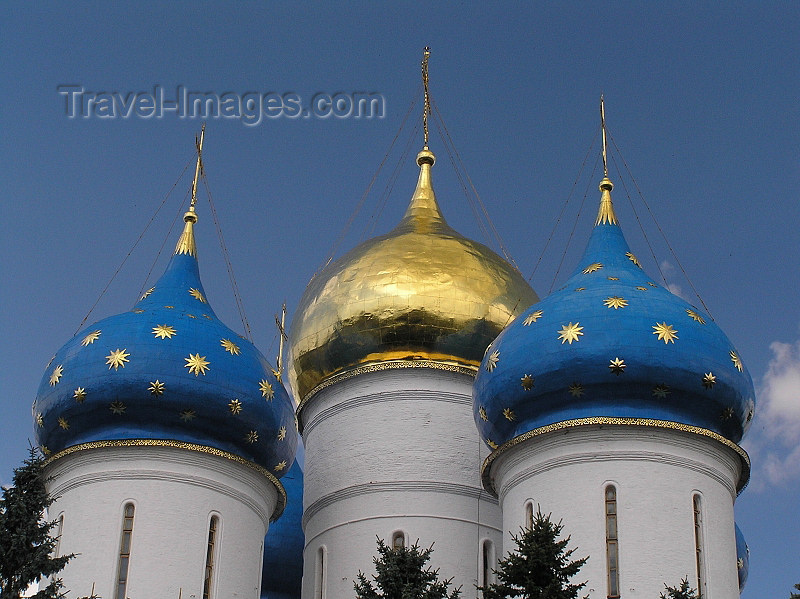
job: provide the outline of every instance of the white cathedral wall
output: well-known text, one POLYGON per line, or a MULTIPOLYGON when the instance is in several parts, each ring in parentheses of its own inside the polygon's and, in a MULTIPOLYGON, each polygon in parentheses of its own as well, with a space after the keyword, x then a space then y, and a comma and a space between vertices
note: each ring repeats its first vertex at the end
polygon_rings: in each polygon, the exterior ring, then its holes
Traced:
POLYGON ((124 507, 129 503, 135 505, 126 596, 132 599, 189 599, 202 597, 210 521, 213 514, 219 518, 211 597, 257 599, 260 593, 261 551, 270 516, 277 502, 278 494, 273 484, 252 468, 220 456, 174 448, 137 446, 83 450, 61 457, 47 467, 49 493, 57 498, 49 510, 55 520, 64 515, 58 554, 76 553, 61 573, 66 589, 72 590, 70 597, 89 595, 93 584, 95 593, 105 599, 116 599, 124 507))
POLYGON ((474 585, 480 581, 479 548, 485 538, 499 548, 502 536, 498 503, 480 487, 479 466, 488 452, 479 438, 472 418, 471 379, 470 375, 425 368, 411 368, 364 373, 321 390, 302 411, 305 451, 304 524, 305 538, 303 599, 334 599, 353 596, 353 584, 359 569, 369 577, 374 573, 373 558, 376 554, 376 536, 391 544, 393 532, 403 531, 408 546, 418 540, 422 548, 435 543, 431 563, 443 579, 453 577, 455 586, 462 585, 463 598, 476 597, 474 585), (324 548, 324 595, 319 592, 319 548, 324 548))
POLYGON ((686 575, 694 588, 698 586, 694 529, 693 494, 701 496, 704 599, 735 599, 739 597, 734 534, 734 512, 735 488, 741 468, 737 453, 714 440, 687 432, 635 426, 585 426, 535 437, 508 450, 495 461, 492 468, 503 514, 503 555, 515 547, 508 531, 518 532, 525 521, 525 503, 530 502, 544 514, 552 514, 553 521, 563 521, 565 535, 571 535, 570 548, 578 547, 572 558, 591 556, 573 582, 589 581, 581 595, 588 593, 590 599, 609 597, 606 558, 605 512, 605 487, 612 483, 616 488, 618 517, 619 587, 621 595, 629 599, 658 597, 666 583, 676 587, 686 575))

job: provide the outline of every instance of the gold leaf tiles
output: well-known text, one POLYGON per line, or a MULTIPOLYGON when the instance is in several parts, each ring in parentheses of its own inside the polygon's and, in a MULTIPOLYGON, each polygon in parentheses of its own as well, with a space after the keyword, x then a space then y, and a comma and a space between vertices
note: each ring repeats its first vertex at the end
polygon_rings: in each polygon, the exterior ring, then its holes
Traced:
POLYGON ((622 374, 627 366, 622 358, 617 357, 609 361, 610 362, 608 366, 611 372, 612 373, 618 376, 622 374))
POLYGON ((532 389, 534 386, 534 377, 529 374, 525 374, 521 379, 521 385, 523 389, 527 391, 532 389))
POLYGON ((236 415, 240 414, 242 410, 242 402, 238 399, 233 399, 228 403, 228 407, 232 415, 236 415))
POLYGON ((580 336, 585 335, 582 331, 584 327, 579 326, 579 322, 574 323, 570 322, 566 325, 562 325, 562 327, 558 332, 558 339, 561 339, 562 346, 565 342, 571 344, 575 341, 579 341, 580 336))
POLYGON ((155 381, 151 381, 148 390, 151 394, 157 397, 162 395, 165 390, 165 384, 157 379, 155 381))
POLYGON ((526 317, 523 322, 523 326, 528 326, 535 322, 544 315, 542 310, 536 310, 526 317))
POLYGON ((595 262, 587 266, 582 272, 584 274, 589 274, 597 271, 604 267, 602 263, 595 262))
POLYGON ((121 349, 117 349, 112 351, 106 358, 106 364, 108 365, 109 369, 113 368, 116 370, 121 367, 124 368, 126 362, 130 362, 128 358, 130 355, 126 349, 121 349))
POLYGON ((86 335, 81 341, 81 345, 85 347, 93 343, 99 338, 101 334, 101 330, 95 330, 86 335))
POLYGON ((73 397, 77 403, 82 403, 85 401, 87 393, 83 387, 77 387, 73 393, 73 397))
POLYGON ((490 372, 494 370, 496 366, 499 361, 499 357, 500 353, 497 349, 490 354, 488 358, 485 366, 486 370, 490 372))
POLYGON ((605 299, 603 303, 606 307, 610 309, 612 308, 616 310, 617 309, 626 307, 629 301, 619 296, 610 296, 605 299))
POLYGON ((202 303, 206 303, 206 300, 203 295, 202 292, 195 288, 190 288, 189 290, 189 294, 196 299, 202 303))
POLYGON ((190 370, 188 371, 196 376, 201 374, 205 375, 207 370, 209 370, 210 362, 206 360, 205 356, 200 357, 199 353, 193 354, 190 353, 188 357, 184 358, 187 363, 183 366, 190 370))
POLYGON ((228 339, 221 339, 220 342, 221 345, 225 350, 233 355, 240 355, 240 347, 228 339))
POLYGON ((49 381, 50 386, 55 386, 63 375, 63 365, 59 365, 55 367, 50 376, 49 381))
POLYGON ((172 338, 176 333, 175 328, 169 325, 162 324, 155 326, 152 330, 153 334, 156 338, 167 339, 172 338))
POLYGON ((675 339, 678 339, 677 330, 676 331, 672 325, 665 324, 667 322, 657 323, 651 327, 654 329, 653 334, 656 335, 658 340, 662 341, 666 344, 675 342, 675 339))

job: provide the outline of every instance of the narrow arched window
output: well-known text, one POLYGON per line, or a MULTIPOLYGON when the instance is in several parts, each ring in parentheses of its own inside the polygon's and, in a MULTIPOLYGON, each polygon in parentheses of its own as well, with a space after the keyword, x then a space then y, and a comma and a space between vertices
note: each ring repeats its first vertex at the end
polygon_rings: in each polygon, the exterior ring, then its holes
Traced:
POLYGON ((204 576, 203 591, 202 599, 211 599, 212 588, 217 549, 216 550, 219 525, 219 519, 215 514, 210 519, 206 553, 206 560, 204 576))
POLYGON ((480 586, 488 586, 494 582, 493 570, 494 568, 494 558, 495 560, 493 543, 490 540, 486 539, 481 542, 481 575, 480 586))
POLYGON ((704 563, 703 540, 702 519, 701 498, 696 493, 693 497, 693 517, 696 561, 697 581, 697 589, 702 596, 705 596, 704 579, 704 563))
POLYGON ((315 599, 326 599, 326 591, 325 587, 326 583, 326 547, 320 546, 317 552, 317 558, 315 572, 315 591, 314 595, 315 599))
POLYGON ((63 533, 64 517, 63 512, 59 517, 57 521, 55 540, 55 544, 53 556, 56 558, 60 556, 60 550, 61 538, 63 533))
POLYGON ((126 595, 128 580, 128 574, 131 551, 132 535, 134 520, 134 513, 135 509, 133 503, 127 503, 123 509, 123 516, 119 555, 117 581, 115 599, 126 599, 126 595))
POLYGON ((608 597, 619 597, 619 566, 618 529, 617 495, 616 489, 613 485, 608 485, 605 490, 605 510, 606 532, 607 566, 608 588, 608 597))
POLYGON ((525 506, 525 528, 532 529, 533 525, 534 514, 533 509, 533 501, 528 501, 525 506))
POLYGON ((395 531, 392 536, 392 548, 396 550, 400 549, 405 547, 405 535, 403 531, 395 531))

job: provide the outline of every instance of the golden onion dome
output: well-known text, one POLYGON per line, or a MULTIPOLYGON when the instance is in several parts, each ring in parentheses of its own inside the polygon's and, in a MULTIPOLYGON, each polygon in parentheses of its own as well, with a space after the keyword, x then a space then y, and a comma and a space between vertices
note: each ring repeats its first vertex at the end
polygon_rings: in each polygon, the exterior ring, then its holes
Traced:
POLYGON ((447 225, 439 209, 431 183, 431 168, 436 158, 426 147, 417 157, 420 173, 416 189, 403 219, 391 232, 364 242, 317 274, 308 285, 294 316, 289 336, 291 357, 289 376, 296 400, 302 403, 321 385, 340 375, 353 376, 380 364, 384 367, 424 366, 476 370, 487 347, 505 326, 539 298, 518 271, 486 246, 463 237, 447 225))

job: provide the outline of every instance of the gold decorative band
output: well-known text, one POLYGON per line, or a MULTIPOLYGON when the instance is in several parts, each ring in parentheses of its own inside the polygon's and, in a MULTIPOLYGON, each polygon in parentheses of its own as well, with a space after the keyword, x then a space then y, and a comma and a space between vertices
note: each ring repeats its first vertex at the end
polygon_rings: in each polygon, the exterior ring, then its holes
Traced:
POLYGON ((479 368, 430 360, 389 360, 362 365, 329 377, 311 389, 308 393, 300 402, 297 409, 298 414, 313 396, 327 387, 365 373, 389 370, 412 368, 424 368, 448 371, 475 377, 479 368))
POLYGON ((490 472, 492 463, 500 456, 511 448, 532 438, 556 431, 560 431, 583 426, 600 425, 651 427, 672 430, 677 430, 703 436, 716 441, 735 452, 741 460, 742 470, 736 489, 738 494, 744 489, 749 480, 751 467, 749 457, 746 451, 737 444, 717 433, 700 427, 665 420, 632 418, 606 417, 589 417, 558 422, 538 428, 518 436, 506 442, 490 454, 484 461, 481 468, 481 476, 484 489, 494 496, 498 497, 490 472))
POLYGON ((198 444, 173 440, 149 439, 124 439, 120 440, 104 440, 84 443, 68 447, 52 455, 45 462, 45 466, 63 457, 80 451, 107 448, 132 447, 168 447, 208 454, 227 459, 250 468, 267 478, 274 486, 278 492, 278 502, 270 518, 272 522, 276 521, 282 514, 286 506, 287 500, 286 492, 279 480, 265 468, 260 465, 232 453, 219 449, 198 444))

